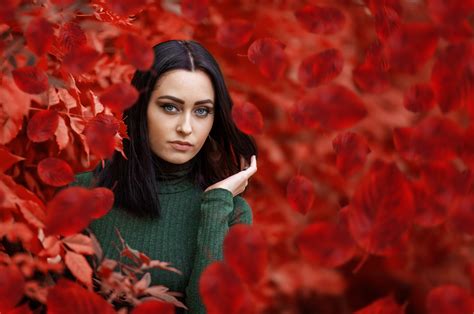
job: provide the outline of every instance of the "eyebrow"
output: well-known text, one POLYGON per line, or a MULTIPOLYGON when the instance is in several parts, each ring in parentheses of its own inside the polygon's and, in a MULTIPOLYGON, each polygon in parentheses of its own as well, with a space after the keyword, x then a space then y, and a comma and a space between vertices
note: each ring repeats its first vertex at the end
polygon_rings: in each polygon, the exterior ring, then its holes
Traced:
MULTIPOLYGON (((158 99, 168 99, 172 100, 181 104, 182 104, 186 103, 182 100, 173 96, 168 95, 164 95, 157 98, 158 99)), ((196 101, 194 104, 195 106, 207 103, 213 104, 213 103, 210 99, 206 99, 204 100, 196 101)))

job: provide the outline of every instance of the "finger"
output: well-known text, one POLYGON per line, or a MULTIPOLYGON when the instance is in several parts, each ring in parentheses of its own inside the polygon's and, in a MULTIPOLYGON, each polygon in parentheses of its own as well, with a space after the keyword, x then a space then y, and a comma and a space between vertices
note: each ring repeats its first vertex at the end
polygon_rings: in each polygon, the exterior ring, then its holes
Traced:
POLYGON ((257 166, 256 157, 255 155, 252 155, 251 159, 251 163, 249 167, 245 170, 247 171, 249 176, 253 175, 257 170, 257 166))

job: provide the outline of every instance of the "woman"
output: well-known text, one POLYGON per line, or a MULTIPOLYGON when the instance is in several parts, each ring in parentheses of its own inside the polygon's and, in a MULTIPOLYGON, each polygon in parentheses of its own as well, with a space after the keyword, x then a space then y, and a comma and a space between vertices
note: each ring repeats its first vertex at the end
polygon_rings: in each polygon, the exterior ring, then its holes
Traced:
POLYGON ((92 186, 103 186, 113 189, 115 196, 114 208, 105 216, 91 223, 90 228, 99 240, 107 258, 119 259, 119 252, 113 244, 118 242, 114 227, 118 228, 125 241, 133 248, 143 252, 153 259, 169 262, 174 267, 182 271, 183 275, 158 269, 152 271, 152 285, 162 284, 174 291, 184 292, 183 301, 189 309, 189 313, 207 313, 199 294, 199 278, 203 270, 214 261, 223 259, 223 240, 232 225, 240 223, 252 224, 252 211, 248 204, 239 194, 245 190, 249 179, 257 170, 256 156, 257 150, 254 140, 237 129, 231 117, 232 102, 217 62, 207 50, 195 41, 170 40, 154 46, 155 61, 150 71, 136 71, 131 82, 141 94, 137 103, 123 113, 130 140, 124 140, 124 150, 127 160, 117 151, 102 169, 99 165, 94 171, 78 174, 73 185, 92 186))

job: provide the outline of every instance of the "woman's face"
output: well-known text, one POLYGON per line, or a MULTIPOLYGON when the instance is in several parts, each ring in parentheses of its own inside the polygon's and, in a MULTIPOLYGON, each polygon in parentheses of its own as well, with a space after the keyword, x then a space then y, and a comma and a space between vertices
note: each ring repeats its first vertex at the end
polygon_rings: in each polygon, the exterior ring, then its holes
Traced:
POLYGON ((163 74, 157 82, 151 96, 147 109, 148 132, 151 150, 159 157, 174 164, 182 164, 192 159, 200 150, 204 144, 213 125, 215 108, 214 103, 214 89, 210 79, 205 72, 198 70, 194 72, 180 69, 169 71, 163 74), (181 145, 173 142, 188 142, 189 145, 181 145))

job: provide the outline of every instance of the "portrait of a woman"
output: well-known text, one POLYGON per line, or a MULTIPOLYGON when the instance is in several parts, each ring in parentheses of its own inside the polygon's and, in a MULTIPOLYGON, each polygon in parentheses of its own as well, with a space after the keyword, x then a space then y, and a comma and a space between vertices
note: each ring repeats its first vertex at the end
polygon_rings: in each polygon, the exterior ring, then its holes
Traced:
POLYGON ((186 313, 207 313, 199 294, 199 276, 211 262, 223 259, 223 241, 230 228, 236 224, 252 224, 252 211, 248 203, 240 194, 244 192, 252 175, 257 172, 257 149, 254 139, 237 128, 232 119, 232 101, 219 66, 213 56, 198 42, 190 40, 170 40, 154 46, 154 65, 147 71, 136 71, 131 83, 140 93, 138 101, 123 113, 129 139, 125 139, 123 145, 126 158, 118 151, 108 160, 91 171, 78 174, 73 185, 86 186, 103 186, 112 189, 115 195, 115 207, 105 216, 92 222, 89 227, 99 241, 106 257, 119 260, 119 252, 112 242, 117 242, 116 227, 130 247, 145 253, 151 258, 167 262, 181 271, 182 275, 173 272, 156 269, 151 270, 152 285, 160 284, 183 294, 182 302, 190 309, 186 313))

